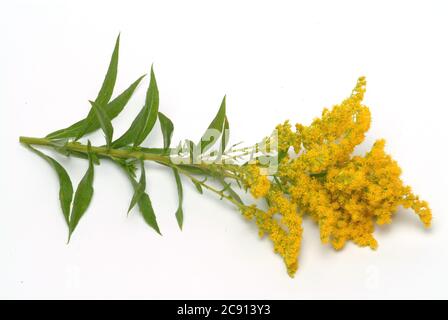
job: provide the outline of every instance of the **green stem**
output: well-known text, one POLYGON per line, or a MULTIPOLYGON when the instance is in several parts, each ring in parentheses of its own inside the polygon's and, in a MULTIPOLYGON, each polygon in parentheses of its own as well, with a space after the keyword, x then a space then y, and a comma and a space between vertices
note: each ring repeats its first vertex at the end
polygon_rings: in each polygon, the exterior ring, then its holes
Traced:
MULTIPOLYGON (((152 161, 168 166, 172 168, 176 168, 179 172, 208 190, 231 202, 239 208, 244 207, 242 205, 231 197, 227 195, 222 191, 215 188, 196 178, 187 171, 171 162, 170 157, 165 155, 152 154, 146 150, 145 151, 117 149, 105 147, 97 147, 91 146, 90 151, 100 156, 104 156, 109 158, 130 159, 140 159, 152 161)), ((18 138, 20 142, 27 145, 35 145, 46 146, 54 148, 57 147, 57 143, 53 140, 45 138, 23 137, 18 138)), ((78 152, 88 154, 88 146, 77 142, 68 142, 62 146, 66 151, 78 152)), ((221 175, 227 176, 224 170, 220 170, 221 175)))
MULTIPOLYGON (((114 158, 127 159, 131 158, 163 162, 170 162, 169 157, 153 154, 146 152, 135 150, 128 150, 116 149, 105 147, 96 147, 92 146, 90 151, 98 155, 103 156, 114 158)), ((19 140, 21 143, 31 145, 39 145, 43 146, 56 147, 55 141, 48 139, 44 138, 24 137, 20 137, 19 140)), ((79 152, 88 154, 87 146, 77 142, 67 142, 63 147, 68 151, 79 152)))

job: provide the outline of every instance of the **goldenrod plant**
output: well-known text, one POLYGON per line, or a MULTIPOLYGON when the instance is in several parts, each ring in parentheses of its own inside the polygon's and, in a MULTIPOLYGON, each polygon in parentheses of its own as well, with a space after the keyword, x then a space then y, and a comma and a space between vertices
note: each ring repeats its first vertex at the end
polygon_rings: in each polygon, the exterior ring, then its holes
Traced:
POLYGON ((399 207, 410 208, 417 214, 425 227, 430 227, 432 215, 427 202, 420 200, 400 178, 401 168, 384 150, 385 140, 378 140, 364 156, 352 156, 354 148, 363 141, 370 125, 370 110, 362 104, 366 85, 365 77, 360 77, 350 96, 330 109, 324 109, 321 116, 308 125, 296 124, 294 128, 288 121, 278 125, 272 133, 253 146, 243 147, 239 145, 228 146, 229 136, 229 122, 226 115, 226 101, 225 96, 216 115, 199 141, 184 140, 173 148, 171 141, 174 125, 168 117, 159 111, 159 93, 153 68, 150 73, 150 81, 144 105, 126 132, 115 139, 112 121, 124 108, 144 76, 140 77, 111 101, 117 75, 119 41, 118 37, 104 81, 95 100, 90 101, 91 109, 85 118, 63 129, 50 133, 45 138, 20 137, 20 142, 45 160, 54 168, 60 183, 59 200, 70 238, 89 206, 93 195, 94 167, 104 160, 111 161, 124 171, 134 191, 128 212, 137 206, 147 224, 161 235, 149 195, 146 191, 146 179, 144 161, 152 161, 172 171, 178 194, 178 209, 174 214, 181 229, 183 225, 183 186, 181 177, 191 181, 200 193, 205 189, 231 204, 248 220, 256 224, 261 237, 267 236, 273 243, 274 251, 283 258, 288 274, 293 277, 297 269, 302 237, 302 219, 307 215, 318 225, 321 241, 340 251, 349 240, 361 247, 376 249, 378 245, 373 235, 375 225, 389 224, 399 207), (56 160, 36 149, 35 146, 46 146, 64 155, 85 158, 88 162, 88 169, 75 191, 68 173, 56 160), (159 148, 147 148, 142 146, 158 119, 163 137, 163 145, 159 148), (100 129, 104 132, 105 145, 92 146, 89 141, 81 142, 85 135, 100 129), (254 200, 248 203, 241 200, 241 192, 249 192, 254 200))

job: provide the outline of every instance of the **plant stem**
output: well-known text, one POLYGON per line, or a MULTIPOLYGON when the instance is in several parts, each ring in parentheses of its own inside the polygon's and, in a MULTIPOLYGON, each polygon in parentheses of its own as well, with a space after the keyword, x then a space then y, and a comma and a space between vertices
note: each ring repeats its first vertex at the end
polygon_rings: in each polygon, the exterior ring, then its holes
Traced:
MULTIPOLYGON (((170 157, 165 155, 153 154, 147 151, 128 150, 109 148, 104 146, 98 147, 92 146, 89 151, 100 156, 104 156, 109 158, 130 159, 139 159, 153 161, 167 166, 172 168, 176 168, 179 172, 198 184, 210 191, 229 201, 239 208, 245 207, 243 205, 231 197, 225 194, 223 190, 219 190, 198 179, 181 167, 171 162, 170 157)), ((37 145, 50 147, 54 148, 58 147, 57 143, 53 140, 45 138, 23 137, 18 138, 21 143, 29 145, 37 145)), ((77 142, 68 142, 63 145, 64 150, 75 152, 78 152, 88 154, 88 146, 77 142)), ((220 176, 227 176, 226 170, 220 170, 220 176)))
MULTIPOLYGON (((103 156, 114 158, 127 159, 131 158, 163 162, 169 162, 169 157, 153 154, 146 152, 135 150, 128 150, 116 149, 105 147, 96 147, 92 146, 90 151, 98 155, 103 156)), ((48 139, 44 138, 24 137, 20 137, 19 141, 24 144, 37 145, 53 147, 53 148, 57 146, 55 141, 48 139)), ((77 142, 67 142, 63 147, 68 151, 80 152, 87 154, 88 150, 87 145, 84 145, 77 142)))
POLYGON ((240 209, 244 207, 246 207, 234 199, 230 196, 226 195, 223 190, 219 190, 211 186, 206 184, 205 182, 200 180, 196 178, 186 171, 182 169, 175 166, 181 174, 182 174, 186 176, 194 182, 209 190, 232 203, 240 209))

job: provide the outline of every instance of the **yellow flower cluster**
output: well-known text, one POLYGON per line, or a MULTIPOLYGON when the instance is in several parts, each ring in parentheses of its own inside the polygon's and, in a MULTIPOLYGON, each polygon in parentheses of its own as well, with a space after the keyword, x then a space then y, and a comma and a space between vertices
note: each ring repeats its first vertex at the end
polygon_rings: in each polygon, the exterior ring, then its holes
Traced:
POLYGON ((258 198, 263 197, 268 193, 270 186, 270 181, 266 175, 261 174, 259 166, 255 165, 256 164, 252 164, 244 167, 243 171, 242 180, 246 187, 249 188, 251 193, 254 198, 258 198))
POLYGON ((363 141, 370 124, 370 110, 361 103, 364 97, 366 81, 362 76, 358 81, 350 97, 330 110, 324 109, 321 118, 315 120, 308 126, 297 124, 294 133, 288 121, 277 126, 279 152, 287 152, 292 146, 296 155, 288 155, 280 162, 278 172, 275 177, 275 184, 266 177, 261 176, 255 164, 246 169, 247 173, 246 185, 254 197, 265 197, 268 207, 267 211, 263 211, 253 206, 242 209, 243 213, 247 218, 255 220, 262 234, 267 234, 274 244, 274 250, 282 256, 287 267, 288 273, 292 276, 296 271, 302 233, 301 223, 302 215, 308 215, 318 224, 322 243, 330 243, 337 250, 342 249, 348 240, 360 246, 376 249, 378 245, 373 235, 375 224, 388 224, 399 207, 412 208, 426 227, 430 226, 432 216, 428 204, 412 193, 410 186, 405 186, 400 178, 401 170, 397 163, 384 151, 385 141, 379 139, 365 156, 352 156, 353 149, 363 141), (275 218, 279 213, 280 219, 275 218))
POLYGON ((278 144, 277 148, 279 152, 284 152, 288 151, 291 146, 297 154, 299 153, 301 146, 301 136, 299 132, 293 132, 291 129, 291 125, 288 120, 281 124, 277 125, 276 129, 277 133, 277 144, 278 144))
POLYGON ((288 274, 293 277, 298 267, 298 256, 300 249, 302 234, 302 217, 297 212, 296 204, 292 203, 283 193, 272 188, 266 198, 269 204, 269 210, 263 211, 253 206, 247 207, 242 210, 244 216, 250 220, 254 219, 259 229, 259 233, 260 237, 267 235, 274 245, 274 252, 282 256, 287 269, 288 274))

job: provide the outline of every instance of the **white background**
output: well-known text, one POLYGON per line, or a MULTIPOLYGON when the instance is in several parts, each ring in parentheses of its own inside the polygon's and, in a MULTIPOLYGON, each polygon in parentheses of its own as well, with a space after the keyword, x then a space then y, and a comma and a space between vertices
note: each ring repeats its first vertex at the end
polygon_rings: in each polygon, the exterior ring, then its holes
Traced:
MULTIPOLYGON (((315 298, 448 298, 447 145, 448 88, 447 1, 166 1, 2 1, 0 5, 0 162, 0 298, 279 298, 292 299, 315 298), (79 225, 70 244, 66 245, 67 232, 57 200, 58 182, 50 166, 17 143, 20 135, 41 136, 84 117, 89 109, 88 99, 94 99, 104 76, 118 32, 122 35, 117 90, 122 90, 154 64, 160 90, 161 108, 175 123, 174 141, 184 138, 198 139, 218 108, 223 95, 227 94, 232 141, 252 143, 269 133, 276 124, 286 119, 307 124, 326 107, 330 107, 349 95, 358 77, 365 74, 368 81, 366 104, 371 107, 373 123, 360 153, 368 149, 376 138, 387 138, 387 149, 402 166, 404 181, 431 204, 434 215, 433 228, 425 231, 415 215, 408 211, 399 211, 392 225, 375 230, 380 246, 376 252, 349 244, 341 253, 320 244, 316 226, 306 220, 299 272, 293 280, 287 276, 281 259, 272 253, 272 243, 258 238, 256 230, 231 207, 210 194, 199 195, 185 179, 184 230, 179 232, 174 214, 177 204, 177 194, 171 173, 153 165, 148 165, 148 187, 163 235, 159 236, 147 227, 137 211, 126 218, 126 212, 132 193, 129 183, 119 170, 107 162, 96 168, 95 195, 91 206, 79 225)), ((123 113, 114 121, 117 136, 125 130, 143 104, 146 79, 123 113)), ((58 158, 70 173, 75 186, 87 168, 84 160, 58 158)), ((161 135, 157 126, 147 141, 147 145, 161 145, 161 135)), ((94 143, 103 143, 101 133, 90 137, 94 143)))

